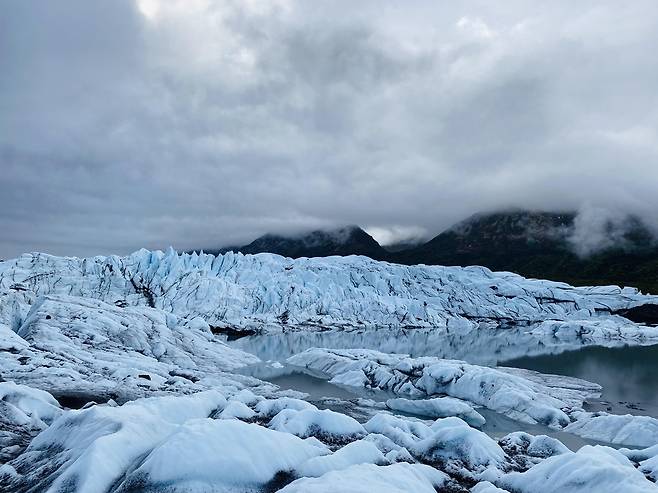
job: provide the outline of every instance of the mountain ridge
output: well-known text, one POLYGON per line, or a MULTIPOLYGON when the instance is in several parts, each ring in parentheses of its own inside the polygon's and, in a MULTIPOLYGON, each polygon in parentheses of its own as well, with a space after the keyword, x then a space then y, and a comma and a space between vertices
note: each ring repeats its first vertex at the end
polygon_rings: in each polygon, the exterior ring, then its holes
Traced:
POLYGON ((243 253, 274 253, 293 258, 357 255, 364 255, 373 259, 408 265, 421 264, 455 266, 479 265, 498 271, 510 271, 524 276, 562 281, 577 285, 591 285, 612 284, 634 286, 646 291, 658 292, 658 246, 650 231, 638 218, 628 215, 623 224, 605 223, 598 239, 587 231, 579 232, 578 215, 574 212, 562 212, 509 210, 489 213, 479 213, 455 224, 424 243, 390 248, 381 245, 363 229, 354 225, 330 230, 319 230, 291 235, 266 234, 246 245, 216 250, 204 250, 208 253, 223 253, 227 251, 239 251, 243 253), (578 243, 584 239, 588 243, 586 249, 578 243), (602 242, 598 248, 594 241, 602 242))
POLYGON ((204 249, 203 252, 214 254, 234 251, 246 254, 267 253, 273 253, 292 258, 309 257, 324 257, 334 255, 346 256, 351 255, 364 255, 377 260, 383 260, 388 256, 388 252, 370 235, 356 224, 325 230, 318 229, 300 233, 288 235, 268 233, 257 238, 251 242, 242 246, 228 247, 216 250, 204 249))

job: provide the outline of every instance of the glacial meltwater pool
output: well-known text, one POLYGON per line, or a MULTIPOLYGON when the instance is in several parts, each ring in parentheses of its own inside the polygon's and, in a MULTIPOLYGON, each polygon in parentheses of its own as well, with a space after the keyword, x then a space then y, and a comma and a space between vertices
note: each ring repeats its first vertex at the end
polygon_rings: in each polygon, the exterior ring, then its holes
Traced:
POLYGON ((525 356, 502 362, 500 365, 529 369, 544 373, 572 376, 600 384, 603 388, 600 402, 590 403, 590 410, 604 410, 617 414, 631 413, 637 415, 647 415, 658 417, 658 345, 643 346, 604 347, 598 346, 583 347, 577 350, 569 350, 558 354, 525 356))
MULTIPOLYGON (((514 367, 579 378, 600 384, 603 388, 601 398, 588 401, 585 406, 590 411, 607 411, 615 414, 658 415, 658 345, 630 346, 618 341, 605 341, 609 347, 577 338, 567 340, 532 334, 526 328, 478 329, 455 333, 442 333, 434 330, 418 329, 411 330, 379 328, 347 331, 293 332, 249 336, 228 342, 233 346, 254 354, 270 364, 248 369, 249 374, 276 384, 283 389, 291 389, 309 394, 309 399, 320 403, 324 398, 349 400, 363 398, 381 402, 392 396, 363 389, 331 384, 320 376, 304 373, 285 364, 287 358, 313 347, 337 349, 370 349, 390 353, 408 354, 413 357, 426 356, 463 360, 476 365, 514 367), (282 363, 273 369, 270 362, 282 363)), ((551 430, 545 426, 521 424, 494 412, 478 409, 488 421, 482 430, 495 437, 500 437, 512 431, 522 430, 535 434, 548 434, 559 439, 572 449, 594 442, 567 433, 551 430)))

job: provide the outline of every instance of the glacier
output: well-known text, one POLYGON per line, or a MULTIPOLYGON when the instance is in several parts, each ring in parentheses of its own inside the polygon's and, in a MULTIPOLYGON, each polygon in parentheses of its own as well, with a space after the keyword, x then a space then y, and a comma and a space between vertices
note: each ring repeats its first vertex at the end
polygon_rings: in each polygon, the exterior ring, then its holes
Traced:
POLYGON ((497 366, 496 358, 476 365, 438 355, 412 356, 394 351, 397 342, 391 340, 389 353, 367 349, 369 340, 407 331, 429 334, 425 344, 454 344, 499 354, 517 355, 530 337, 541 342, 546 352, 584 340, 604 344, 647 344, 658 340, 658 328, 636 324, 618 314, 626 309, 658 302, 658 298, 631 288, 573 286, 474 267, 401 266, 357 256, 291 259, 269 254, 178 254, 171 249, 166 252, 141 250, 125 257, 66 258, 34 253, 0 263, 0 490, 10 492, 302 492, 351 491, 541 492, 555 485, 561 491, 657 491, 658 421, 652 417, 588 411, 586 402, 602 390, 598 384, 578 379, 497 366), (251 367, 265 364, 274 369, 296 368, 346 388, 365 388, 383 392, 386 398, 337 398, 314 400, 302 392, 285 389, 248 373, 251 367), (488 418, 487 410, 522 423, 533 423, 601 442, 572 451, 554 437, 517 431, 495 438, 479 429, 488 418), (221 334, 253 334, 281 341, 290 331, 303 334, 306 342, 283 361, 267 361, 267 350, 256 355, 247 344, 228 344, 221 334), (495 345, 477 334, 494 326, 510 332, 495 345), (352 349, 330 349, 319 343, 333 338, 347 340, 352 349))
MULTIPOLYGON (((200 317, 211 326, 265 330, 286 327, 429 327, 443 329, 467 325, 564 321, 589 327, 612 318, 618 326, 626 326, 638 333, 637 327, 614 312, 649 303, 658 303, 658 297, 642 294, 633 288, 603 287, 573 287, 563 283, 527 279, 511 273, 494 272, 482 267, 405 266, 376 261, 360 256, 290 259, 271 254, 244 255, 231 252, 216 256, 204 254, 178 254, 172 248, 166 252, 141 250, 125 257, 62 258, 43 254, 29 254, 0 263, 0 288, 3 298, 0 322, 15 328, 22 323, 30 307, 39 296, 62 295, 90 298, 121 306, 148 306, 188 319, 200 317)), ((646 328, 646 336, 658 337, 658 330, 646 328)))

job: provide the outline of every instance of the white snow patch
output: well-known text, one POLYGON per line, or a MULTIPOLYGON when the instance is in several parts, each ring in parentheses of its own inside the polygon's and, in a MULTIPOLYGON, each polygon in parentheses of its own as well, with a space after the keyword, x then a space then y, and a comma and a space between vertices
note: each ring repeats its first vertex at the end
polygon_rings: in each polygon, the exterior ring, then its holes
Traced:
POLYGON ((621 415, 615 415, 604 413, 597 413, 579 412, 574 414, 576 421, 566 427, 565 431, 589 438, 613 444, 641 447, 648 447, 658 443, 658 419, 649 416, 621 415))
POLYGON ((356 464, 362 464, 367 463, 381 465, 388 464, 387 460, 377 446, 371 442, 362 440, 358 440, 346 445, 330 455, 321 456, 312 458, 302 464, 297 468, 297 472, 302 476, 311 477, 317 477, 331 471, 342 470, 356 464))
POLYGON ((352 417, 326 409, 322 410, 307 408, 302 410, 288 409, 284 409, 277 414, 270 422, 268 426, 273 429, 290 433, 303 438, 315 435, 319 435, 339 438, 352 437, 357 437, 365 435, 366 431, 362 425, 352 417))
POLYGON ((136 485, 143 491, 157 491, 168 490, 173 484, 175 491, 195 492, 222 491, 252 491, 267 483, 278 471, 290 471, 309 459, 330 452, 313 440, 303 440, 295 436, 235 420, 220 420, 202 419, 187 422, 152 451, 140 466, 124 482, 118 491, 130 491, 136 485))
POLYGON ((484 425, 486 420, 466 402, 459 399, 448 397, 442 397, 440 398, 411 400, 404 398, 389 399, 385 402, 389 409, 434 418, 440 418, 454 416, 461 418, 470 425, 478 428, 484 425))
POLYGON ((293 482, 281 490, 280 493, 335 493, 339 491, 343 493, 407 493, 411 491, 415 493, 437 493, 435 488, 442 487, 449 479, 447 475, 431 467, 420 464, 413 464, 399 463, 387 466, 378 466, 369 464, 355 465, 343 470, 330 472, 318 478, 303 478, 293 482), (336 485, 340 485, 338 491, 336 485))
POLYGON ((523 473, 511 473, 503 477, 497 484, 505 488, 521 493, 580 493, 586 491, 601 493, 645 493, 658 491, 655 485, 646 479, 642 473, 636 469, 628 459, 619 452, 608 447, 598 446, 585 446, 575 453, 568 453, 550 457, 523 473))

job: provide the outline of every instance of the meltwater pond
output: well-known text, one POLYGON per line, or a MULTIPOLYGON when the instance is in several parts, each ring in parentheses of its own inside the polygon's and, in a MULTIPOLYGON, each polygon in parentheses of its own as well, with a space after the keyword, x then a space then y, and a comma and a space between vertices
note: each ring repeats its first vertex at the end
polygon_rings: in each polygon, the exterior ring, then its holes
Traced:
POLYGON ((566 341, 551 337, 542 337, 531 334, 527 328, 475 329, 464 331, 447 332, 430 329, 401 329, 374 328, 344 331, 323 331, 317 332, 295 331, 248 336, 229 341, 230 345, 255 355, 264 361, 282 361, 307 349, 315 347, 334 349, 370 349, 388 353, 408 354, 412 357, 431 356, 442 358, 463 360, 473 364, 495 366, 504 361, 523 357, 558 353, 582 348, 587 342, 575 338, 566 341))
POLYGON ((648 415, 658 417, 658 345, 644 346, 602 347, 598 346, 583 347, 578 350, 569 350, 558 354, 526 356, 502 362, 501 365, 529 369, 544 373, 573 376, 600 384, 603 388, 600 400, 590 403, 590 410, 604 410, 619 414, 648 415))
MULTIPOLYGON (((571 376, 598 383, 603 386, 602 399, 589 402, 589 410, 605 410, 618 414, 644 414, 658 417, 658 355, 658 345, 642 346, 630 346, 618 341, 605 341, 609 347, 578 338, 566 340, 530 333, 529 328, 474 329, 467 331, 448 333, 430 329, 394 329, 376 328, 345 331, 305 332, 297 331, 250 336, 231 341, 231 345, 256 355, 264 361, 284 361, 291 356, 313 347, 337 349, 371 349, 383 352, 408 354, 413 357, 426 356, 463 360, 473 364, 492 366, 508 366, 535 370, 540 372, 571 376)), ((283 376, 273 383, 282 383, 289 388, 295 388, 289 377, 283 376)), ((306 393, 312 384, 305 380, 306 393)))

